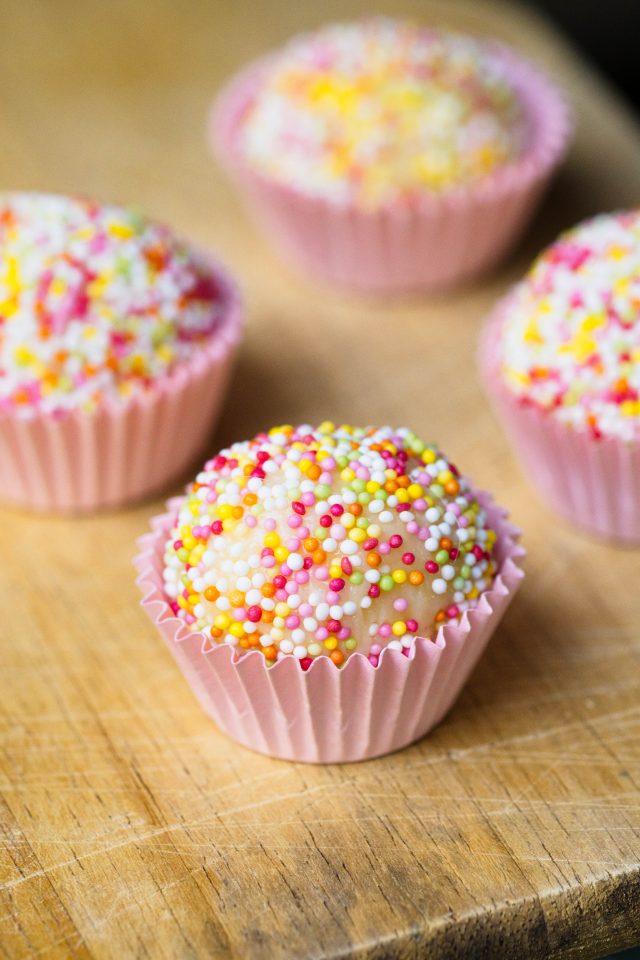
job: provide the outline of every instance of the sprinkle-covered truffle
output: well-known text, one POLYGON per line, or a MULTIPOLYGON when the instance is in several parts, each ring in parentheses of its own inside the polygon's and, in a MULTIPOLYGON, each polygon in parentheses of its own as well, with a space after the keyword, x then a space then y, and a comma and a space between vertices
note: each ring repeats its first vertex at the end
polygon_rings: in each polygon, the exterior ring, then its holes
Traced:
POLYGON ((521 154, 524 136, 521 105, 490 45, 461 35, 382 18, 375 18, 361 22, 331 26, 294 40, 272 60, 241 129, 240 146, 247 161, 260 172, 307 195, 370 209, 401 201, 411 202, 426 192, 439 192, 457 185, 475 182, 521 154))
POLYGON ((500 354, 505 384, 525 402, 536 404, 568 424, 591 431, 595 437, 614 436, 626 441, 640 437, 640 211, 598 216, 559 237, 534 263, 524 281, 517 286, 507 308, 500 338, 500 354))
POLYGON ((492 552, 496 537, 468 482, 438 450, 405 428, 359 428, 325 423, 316 428, 283 426, 231 447, 207 462, 187 491, 165 549, 164 587, 174 613, 194 631, 202 631, 214 644, 228 643, 241 654, 254 648, 261 651, 270 665, 288 654, 299 658, 305 670, 317 656, 329 656, 338 667, 357 649, 375 665, 385 645, 410 653, 415 636, 434 637, 440 625, 459 618, 492 583, 495 567, 492 552))
POLYGON ((208 265, 174 237, 168 228, 145 220, 132 211, 76 199, 40 194, 0 194, 0 411, 10 410, 20 415, 74 408, 92 410, 103 401, 123 399, 143 390, 188 357, 214 332, 222 311, 222 297, 208 265))

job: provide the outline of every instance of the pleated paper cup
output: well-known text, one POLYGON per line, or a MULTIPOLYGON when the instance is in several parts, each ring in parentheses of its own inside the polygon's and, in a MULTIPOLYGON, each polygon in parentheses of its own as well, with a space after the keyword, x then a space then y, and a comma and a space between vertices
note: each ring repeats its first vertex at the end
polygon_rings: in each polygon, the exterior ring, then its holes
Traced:
POLYGON ((479 494, 480 502, 487 508, 490 523, 498 534, 496 549, 498 568, 492 587, 483 594, 475 608, 464 614, 460 622, 441 627, 435 640, 417 638, 410 657, 395 649, 384 649, 375 668, 363 654, 353 653, 340 669, 327 657, 319 656, 305 672, 294 656, 285 657, 269 668, 262 653, 253 650, 238 658, 230 646, 211 644, 202 633, 194 633, 173 614, 163 590, 164 548, 182 500, 169 501, 167 513, 152 520, 152 532, 139 540, 140 552, 135 561, 143 608, 158 629, 203 708, 227 735, 250 749, 282 759, 320 763, 361 761, 395 751, 422 737, 441 720, 453 704, 519 586, 523 574, 518 564, 524 552, 518 543, 519 532, 507 522, 506 515, 486 494, 479 494))
POLYGON ((81 513, 128 503, 164 489, 187 469, 202 451, 220 410, 241 333, 241 309, 238 291, 226 273, 216 262, 211 266, 225 305, 223 315, 208 343, 194 351, 194 356, 154 383, 148 391, 121 402, 106 402, 93 412, 68 410, 57 414, 37 412, 30 416, 19 416, 9 412, 0 413, 0 502, 44 512, 81 513))
POLYGON ((419 203, 403 206, 396 204, 371 213, 352 206, 341 207, 278 183, 256 172, 245 159, 239 144, 239 130, 270 65, 270 56, 251 65, 233 78, 214 101, 208 131, 215 153, 243 195, 253 215, 286 258, 318 278, 351 289, 380 294, 438 290, 466 282, 491 269, 511 250, 531 218, 552 174, 566 153, 571 131, 570 115, 562 95, 544 74, 512 50, 498 43, 489 43, 489 51, 503 66, 523 105, 526 119, 527 143, 521 158, 501 167, 477 184, 450 190, 440 195, 425 193, 419 203))
POLYGON ((614 437, 596 438, 588 431, 563 422, 551 412, 523 402, 505 384, 500 367, 498 348, 501 328, 510 307, 511 297, 507 297, 499 303, 487 322, 480 341, 479 362, 486 388, 493 405, 518 456, 527 477, 537 489, 541 498, 555 511, 570 522, 592 534, 631 545, 640 543, 640 441, 627 442, 614 437))

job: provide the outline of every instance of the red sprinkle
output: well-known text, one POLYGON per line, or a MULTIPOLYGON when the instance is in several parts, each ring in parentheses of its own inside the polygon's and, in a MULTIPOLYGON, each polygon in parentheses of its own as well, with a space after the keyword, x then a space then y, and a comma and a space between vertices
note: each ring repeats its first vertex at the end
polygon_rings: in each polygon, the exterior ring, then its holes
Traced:
POLYGON ((253 605, 248 608, 247 613, 247 619, 252 622, 256 623, 260 621, 262 616, 262 611, 259 605, 253 605))
POLYGON ((329 514, 321 515, 319 522, 322 527, 327 528, 332 525, 332 519, 329 514))
POLYGON ((306 509, 303 503, 299 501, 293 501, 292 506, 293 510, 299 515, 305 515, 306 509))
POLYGON ((425 563, 425 568, 428 573, 434 574, 439 571, 439 564, 434 561, 430 560, 425 563))
POLYGON ((331 590, 337 593, 344 589, 345 585, 345 581, 341 578, 337 578, 330 580, 329 585, 331 590))
POLYGON ((353 573, 353 568, 351 562, 346 556, 341 559, 341 568, 345 575, 349 576, 353 573))
POLYGON ((402 536, 398 534, 393 534, 389 539, 389 545, 393 548, 397 548, 401 546, 403 542, 402 536))
POLYGON ((376 598, 380 596, 380 587, 376 584, 372 584, 369 589, 368 596, 372 598, 376 598))
POLYGON ((339 504, 333 504, 330 508, 330 513, 335 517, 341 517, 344 512, 344 508, 339 504))
POLYGON ((413 564, 415 560, 415 556, 412 552, 408 552, 402 555, 402 560, 404 564, 409 565, 413 564))

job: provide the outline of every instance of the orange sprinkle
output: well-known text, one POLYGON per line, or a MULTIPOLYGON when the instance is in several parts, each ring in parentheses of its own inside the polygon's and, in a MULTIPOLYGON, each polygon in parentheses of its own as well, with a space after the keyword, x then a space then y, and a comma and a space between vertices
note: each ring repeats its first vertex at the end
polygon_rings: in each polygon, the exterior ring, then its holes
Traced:
POLYGON ((274 597, 276 590, 275 584, 269 582, 262 585, 261 591, 264 597, 269 598, 274 597))
POLYGON ((424 575, 420 571, 414 570, 410 572, 408 577, 409 581, 412 585, 421 585, 424 581, 424 575))
POLYGON ((311 553, 318 549, 319 545, 319 541, 315 538, 311 537, 307 537, 303 542, 303 546, 306 552, 311 553))
POLYGON ((344 661, 344 655, 341 651, 336 649, 330 653, 330 657, 336 666, 340 666, 344 661))
POLYGON ((210 602, 215 602, 219 598, 220 594, 219 590, 214 586, 210 586, 205 589, 204 594, 205 598, 210 602))
POLYGON ((376 567, 380 565, 382 561, 381 557, 378 553, 374 552, 367 553, 367 563, 372 567, 376 567))

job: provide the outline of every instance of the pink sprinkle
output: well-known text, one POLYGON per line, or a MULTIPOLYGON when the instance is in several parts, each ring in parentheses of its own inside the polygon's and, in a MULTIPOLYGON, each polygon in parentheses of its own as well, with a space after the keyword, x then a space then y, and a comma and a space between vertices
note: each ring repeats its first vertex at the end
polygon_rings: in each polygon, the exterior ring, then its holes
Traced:
POLYGON ((377 656, 381 653, 382 649, 381 645, 376 643, 372 645, 370 649, 370 653, 376 656, 377 656))
POLYGON ((276 529, 276 523, 275 519, 271 518, 265 518, 263 523, 263 527, 265 530, 270 532, 276 529))
POLYGON ((316 630, 314 635, 316 639, 320 642, 324 642, 328 638, 329 634, 327 629, 323 625, 316 630))
POLYGON ((302 522, 301 518, 297 515, 293 514, 288 518, 287 523, 290 528, 295 529, 301 526, 302 522))
POLYGON ((320 566, 316 569, 315 574, 317 579, 322 581, 327 580, 329 576, 329 572, 327 566, 320 566))
POLYGON ((288 550, 294 552, 298 550, 300 546, 300 541, 297 537, 293 537, 288 540, 286 545, 288 550))
POLYGON ((386 639, 392 635, 392 630, 391 626, 387 623, 383 623, 379 628, 378 632, 381 637, 386 639))
POLYGON ((391 549, 390 545, 387 543, 383 543, 379 545, 378 550, 381 555, 386 555, 390 553, 391 549))
POLYGON ((343 627, 338 631, 337 636, 340 641, 345 641, 350 637, 351 633, 350 628, 343 627))
POLYGON ((372 666, 376 667, 378 666, 379 658, 378 656, 371 654, 368 657, 369 662, 373 665, 372 666))
POLYGON ((418 533, 419 527, 418 523, 414 519, 407 524, 407 532, 413 535, 418 533))
POLYGON ((312 606, 308 603, 302 603, 298 609, 299 615, 303 617, 308 617, 312 615, 313 611, 312 606))
POLYGON ((308 583, 309 579, 309 573, 305 570, 299 570, 294 575, 295 582, 300 585, 308 583))
POLYGON ((262 559, 262 566, 266 568, 270 568, 275 567, 276 563, 275 557, 271 556, 267 556, 262 559))
POLYGON ((285 624, 288 629, 294 629, 298 627, 300 623, 300 618, 295 614, 291 614, 285 619, 285 624))
POLYGON ((398 598, 393 602, 393 606, 396 611, 403 611, 407 609, 408 603, 406 599, 402 598, 398 598))
POLYGON ((255 528, 257 525, 257 519, 254 515, 250 514, 245 514, 245 523, 247 527, 251 528, 255 528))
POLYGON ((316 498, 313 492, 304 492, 301 497, 301 501, 304 505, 308 507, 314 505, 316 501, 316 498))

